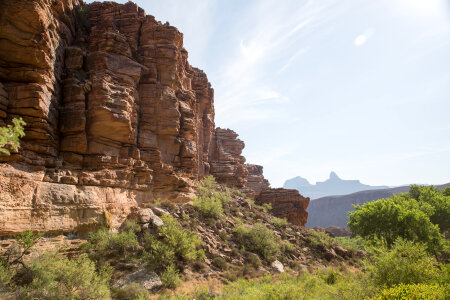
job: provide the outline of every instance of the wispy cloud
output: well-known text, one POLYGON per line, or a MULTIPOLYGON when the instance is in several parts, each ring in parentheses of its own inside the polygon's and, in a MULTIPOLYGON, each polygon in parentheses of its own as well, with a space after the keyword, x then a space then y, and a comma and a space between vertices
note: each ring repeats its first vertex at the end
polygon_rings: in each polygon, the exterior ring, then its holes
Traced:
POLYGON ((364 31, 364 32, 357 36, 354 40, 354 45, 357 47, 363 46, 372 36, 374 34, 374 30, 371 28, 369 28, 364 31))
POLYGON ((297 57, 306 53, 309 51, 310 47, 304 47, 306 48, 302 48, 293 55, 283 67, 278 70, 278 73, 281 73, 285 71, 294 61, 297 57))
POLYGON ((282 8, 274 1, 265 0, 254 2, 249 9, 242 23, 254 25, 243 30, 243 24, 236 24, 236 36, 240 37, 235 49, 231 51, 222 74, 217 79, 218 85, 216 85, 217 121, 221 126, 229 126, 238 121, 234 112, 244 109, 251 112, 248 116, 249 121, 255 115, 261 117, 273 118, 274 114, 266 114, 266 110, 277 110, 273 106, 289 102, 289 98, 285 94, 270 78, 286 70, 300 57, 311 50, 311 46, 306 43, 307 37, 315 32, 317 26, 330 18, 328 9, 336 1, 330 0, 319 5, 316 1, 304 1, 300 4, 292 2, 282 8))

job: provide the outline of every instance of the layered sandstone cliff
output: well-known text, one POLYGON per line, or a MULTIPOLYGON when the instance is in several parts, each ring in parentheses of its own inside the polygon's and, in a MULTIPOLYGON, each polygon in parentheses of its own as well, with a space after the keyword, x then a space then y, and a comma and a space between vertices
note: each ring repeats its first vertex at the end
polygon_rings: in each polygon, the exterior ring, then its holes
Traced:
POLYGON ((123 5, 111 2, 85 4, 78 0, 43 1, 11 0, 0 2, 0 125, 9 123, 12 118, 22 117, 26 122, 26 135, 21 144, 21 149, 10 156, 0 156, 0 235, 12 234, 29 228, 49 232, 78 231, 102 224, 106 215, 112 215, 113 225, 118 225, 137 207, 156 198, 178 201, 189 199, 195 191, 196 181, 209 174, 215 175, 218 182, 248 190, 253 197, 270 187, 257 166, 245 166, 245 159, 241 154, 244 144, 232 130, 215 128, 214 119, 214 92, 204 72, 189 65, 187 52, 183 46, 183 36, 175 27, 157 21, 131 1, 123 5))

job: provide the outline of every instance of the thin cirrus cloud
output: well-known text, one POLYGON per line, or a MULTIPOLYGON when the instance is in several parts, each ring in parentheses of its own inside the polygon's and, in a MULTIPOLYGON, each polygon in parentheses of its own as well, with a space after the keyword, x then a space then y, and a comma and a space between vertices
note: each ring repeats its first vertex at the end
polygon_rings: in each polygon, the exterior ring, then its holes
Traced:
POLYGON ((239 122, 246 121, 245 118, 237 118, 236 111, 244 109, 248 110, 252 105, 251 112, 248 116, 247 121, 254 119, 252 115, 265 116, 273 118, 281 115, 282 106, 270 107, 289 102, 289 98, 276 83, 279 78, 273 78, 288 69, 294 61, 310 51, 310 46, 304 42, 306 36, 313 34, 318 25, 329 19, 329 8, 334 1, 329 1, 321 5, 316 5, 311 1, 304 1, 302 6, 292 2, 283 9, 276 8, 276 2, 267 0, 254 2, 245 15, 243 22, 252 23, 252 27, 243 32, 241 24, 237 24, 239 41, 236 48, 227 55, 228 60, 222 74, 212 80, 219 83, 215 85, 216 93, 217 122, 224 126, 230 127, 239 122), (261 97, 261 90, 271 97, 261 97), (261 15, 268 16, 261 21, 257 21, 261 15), (261 105, 261 100, 265 101, 265 105, 261 105), (266 113, 268 109, 274 113, 266 113), (287 61, 284 57, 290 57, 287 61))
POLYGON ((357 47, 363 46, 372 36, 374 34, 374 30, 372 28, 368 28, 370 29, 367 29, 361 34, 357 36, 354 40, 354 45, 357 47))

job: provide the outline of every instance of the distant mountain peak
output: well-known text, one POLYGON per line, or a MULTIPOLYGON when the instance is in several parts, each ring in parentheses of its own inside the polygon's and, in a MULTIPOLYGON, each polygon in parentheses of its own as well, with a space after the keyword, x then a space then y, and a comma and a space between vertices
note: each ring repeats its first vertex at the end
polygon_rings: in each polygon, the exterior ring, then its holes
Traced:
POLYGON ((329 179, 332 180, 341 180, 339 176, 333 171, 332 170, 329 176, 329 179))
POLYGON ((358 180, 350 180, 342 179, 338 176, 336 172, 331 171, 328 179, 322 182, 316 182, 316 184, 310 184, 306 179, 299 176, 293 178, 286 181, 283 187, 290 189, 296 189, 304 196, 312 198, 310 199, 315 199, 326 196, 348 194, 364 190, 387 188, 387 186, 372 186, 363 184, 358 180))
POLYGON ((301 177, 302 176, 298 176, 296 177, 295 177, 286 181, 284 185, 287 188, 297 189, 299 187, 308 187, 313 185, 306 179, 301 177))

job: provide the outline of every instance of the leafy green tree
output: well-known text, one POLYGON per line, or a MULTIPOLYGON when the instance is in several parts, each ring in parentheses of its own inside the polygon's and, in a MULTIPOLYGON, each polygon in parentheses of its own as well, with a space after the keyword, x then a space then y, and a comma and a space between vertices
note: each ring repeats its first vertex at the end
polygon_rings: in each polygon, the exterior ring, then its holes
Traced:
POLYGON ((12 120, 14 125, 9 125, 5 127, 0 127, 0 153, 4 153, 10 156, 10 151, 5 147, 9 146, 12 149, 17 149, 20 145, 19 138, 25 136, 24 128, 22 127, 26 125, 22 118, 16 119, 16 118, 12 120))
POLYGON ((442 237, 439 232, 439 227, 431 222, 430 216, 434 211, 433 207, 427 203, 421 203, 406 194, 396 195, 389 198, 366 203, 362 206, 356 205, 354 211, 349 214, 349 219, 348 226, 353 233, 371 241, 382 240, 390 248, 399 237, 408 240, 427 244, 429 250, 432 251, 438 250, 441 246, 442 237))
POLYGON ((440 190, 433 186, 427 186, 411 185, 409 192, 409 196, 419 202, 419 204, 423 206, 427 204, 432 207, 428 214, 432 223, 437 224, 442 232, 448 231, 450 228, 450 191, 449 186, 441 192, 440 190))

